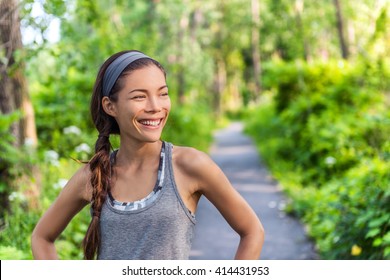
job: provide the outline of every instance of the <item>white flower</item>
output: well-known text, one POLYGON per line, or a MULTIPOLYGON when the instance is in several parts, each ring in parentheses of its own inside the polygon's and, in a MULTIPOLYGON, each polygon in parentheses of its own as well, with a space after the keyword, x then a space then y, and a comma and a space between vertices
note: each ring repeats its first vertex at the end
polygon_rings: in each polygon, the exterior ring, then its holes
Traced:
POLYGON ((21 201, 25 200, 25 196, 21 193, 17 192, 12 192, 9 196, 9 198, 8 196, 9 201, 13 201, 17 199, 18 200, 23 200, 21 201))
POLYGON ((55 188, 53 189, 60 189, 64 188, 68 181, 69 180, 63 179, 62 178, 60 179, 55 183, 53 187, 55 188))
POLYGON ((336 159, 334 157, 330 156, 329 156, 325 158, 325 164, 329 165, 330 166, 334 165, 336 163, 336 159))
POLYGON ((59 157, 58 153, 56 151, 52 150, 47 150, 49 151, 45 151, 45 159, 46 161, 51 163, 52 164, 58 166, 59 164, 59 160, 58 162, 59 157))
POLYGON ((76 147, 75 146, 75 151, 78 153, 82 152, 89 153, 91 152, 91 149, 88 144, 84 143, 81 144, 76 147))
POLYGON ((24 143, 25 146, 28 147, 33 147, 35 143, 33 139, 31 138, 25 138, 24 143))
POLYGON ((74 126, 70 126, 63 129, 63 131, 64 134, 72 134, 79 135, 81 134, 81 130, 78 127, 74 126))
POLYGON ((53 150, 47 150, 49 151, 45 151, 45 159, 49 161, 57 161, 59 158, 59 156, 57 152, 53 150))

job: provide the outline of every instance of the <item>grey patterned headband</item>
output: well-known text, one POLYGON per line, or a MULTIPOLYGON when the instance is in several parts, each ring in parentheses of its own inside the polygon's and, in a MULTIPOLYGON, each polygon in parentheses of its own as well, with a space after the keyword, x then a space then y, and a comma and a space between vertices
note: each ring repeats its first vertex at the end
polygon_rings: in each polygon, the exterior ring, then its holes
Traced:
POLYGON ((136 60, 143 58, 151 58, 140 52, 132 51, 131 52, 125 53, 120 56, 113 61, 108 67, 105 72, 103 79, 103 96, 109 96, 112 89, 115 83, 120 75, 127 66, 136 60))

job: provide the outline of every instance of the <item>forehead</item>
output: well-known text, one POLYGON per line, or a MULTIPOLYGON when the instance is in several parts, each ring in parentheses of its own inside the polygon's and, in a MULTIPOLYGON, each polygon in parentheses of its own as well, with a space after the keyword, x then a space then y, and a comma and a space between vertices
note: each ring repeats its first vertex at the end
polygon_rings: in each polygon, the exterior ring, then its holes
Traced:
POLYGON ((139 88, 152 88, 156 87, 159 88, 166 84, 165 76, 161 69, 154 65, 151 65, 135 70, 124 76, 124 83, 126 88, 132 87, 139 88))

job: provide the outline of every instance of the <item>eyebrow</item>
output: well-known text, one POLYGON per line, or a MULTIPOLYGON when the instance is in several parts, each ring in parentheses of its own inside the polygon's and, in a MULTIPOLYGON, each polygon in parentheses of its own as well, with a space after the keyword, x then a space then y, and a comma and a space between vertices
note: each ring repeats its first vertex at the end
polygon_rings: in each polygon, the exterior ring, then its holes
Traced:
MULTIPOLYGON (((129 93, 137 92, 138 91, 146 93, 148 93, 148 90, 144 89, 133 89, 135 90, 131 90, 129 93)), ((159 91, 165 88, 169 88, 168 87, 167 85, 165 85, 161 86, 159 89, 158 87, 158 91, 159 91)))

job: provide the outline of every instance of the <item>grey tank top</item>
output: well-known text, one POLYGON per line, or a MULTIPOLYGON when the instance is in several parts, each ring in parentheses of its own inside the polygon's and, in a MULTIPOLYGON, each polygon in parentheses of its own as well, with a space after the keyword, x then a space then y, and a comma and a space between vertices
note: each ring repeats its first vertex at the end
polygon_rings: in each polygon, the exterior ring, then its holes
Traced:
POLYGON ((194 234, 195 218, 186 207, 179 193, 175 182, 172 165, 172 144, 163 141, 163 148, 166 152, 161 154, 158 178, 156 185, 152 193, 145 198, 135 203, 118 202, 111 197, 107 198, 102 208, 100 219, 101 241, 101 245, 98 259, 115 260, 113 259, 140 260, 163 260, 188 259, 194 234))

